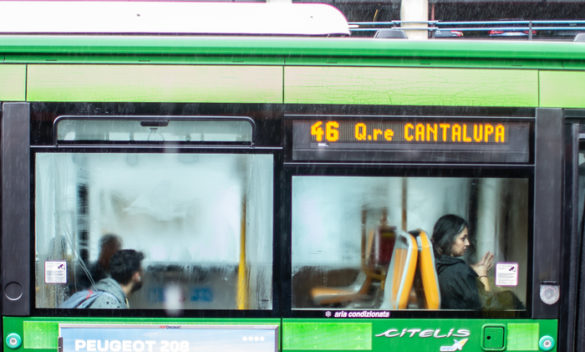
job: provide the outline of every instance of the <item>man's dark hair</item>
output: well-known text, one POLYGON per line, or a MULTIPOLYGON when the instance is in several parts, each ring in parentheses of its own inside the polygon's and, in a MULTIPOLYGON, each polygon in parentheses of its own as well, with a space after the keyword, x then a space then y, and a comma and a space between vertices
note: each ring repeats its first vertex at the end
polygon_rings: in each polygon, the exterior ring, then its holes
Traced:
POLYGON ((141 262, 144 258, 144 253, 129 249, 125 249, 117 252, 112 256, 110 264, 110 274, 118 283, 125 285, 129 283, 134 273, 141 269, 141 262))
POLYGON ((460 233, 466 226, 469 230, 469 226, 466 220, 459 216, 451 214, 447 214, 438 219, 434 226, 433 232, 431 240, 432 241, 434 250, 436 255, 451 255, 451 250, 454 243, 456 235, 460 233))

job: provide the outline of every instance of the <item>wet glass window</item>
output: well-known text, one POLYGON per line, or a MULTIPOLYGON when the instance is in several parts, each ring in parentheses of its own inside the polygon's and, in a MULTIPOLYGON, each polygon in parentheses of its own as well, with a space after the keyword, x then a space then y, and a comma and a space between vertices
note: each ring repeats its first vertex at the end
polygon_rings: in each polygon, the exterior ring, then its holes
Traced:
POLYGON ((57 141, 62 142, 96 141, 115 142, 251 142, 253 137, 253 125, 249 118, 243 117, 222 118, 215 116, 211 117, 183 118, 169 118, 153 116, 133 118, 110 117, 112 118, 77 116, 62 116, 57 124, 57 141))
POLYGON ((96 285, 110 274, 108 266, 113 254, 120 249, 130 249, 143 253, 140 280, 141 288, 128 295, 130 309, 272 309, 273 155, 253 154, 119 153, 47 153, 35 153, 35 219, 36 249, 35 290, 37 308, 57 308, 74 293, 96 285))
POLYGON ((525 310, 528 276, 530 269, 528 260, 529 228, 529 180, 524 178, 397 177, 309 176, 292 176, 292 305, 294 309, 332 309, 427 310, 447 309, 454 310, 525 310))

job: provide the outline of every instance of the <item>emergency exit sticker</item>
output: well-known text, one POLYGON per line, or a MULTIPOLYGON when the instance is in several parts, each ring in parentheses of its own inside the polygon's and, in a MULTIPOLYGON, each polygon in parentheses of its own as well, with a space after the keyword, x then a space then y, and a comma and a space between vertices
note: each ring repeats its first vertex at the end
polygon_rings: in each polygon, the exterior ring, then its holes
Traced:
POLYGON ((45 261, 45 284, 67 284, 67 265, 66 261, 45 261))
POLYGON ((495 269, 495 282, 496 286, 518 286, 518 282, 519 264, 517 263, 497 263, 495 269))

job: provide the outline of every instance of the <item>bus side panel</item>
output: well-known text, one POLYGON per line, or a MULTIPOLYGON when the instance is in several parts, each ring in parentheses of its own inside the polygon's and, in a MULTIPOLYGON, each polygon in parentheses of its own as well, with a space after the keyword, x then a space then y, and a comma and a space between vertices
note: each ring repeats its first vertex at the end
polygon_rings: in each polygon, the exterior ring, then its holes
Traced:
MULTIPOLYGON (((81 329, 99 324, 107 328, 120 326, 151 329, 173 330, 177 331, 190 328, 197 329, 197 328, 210 329, 208 333, 211 337, 205 341, 189 340, 190 348, 179 347, 177 342, 183 342, 171 339, 172 333, 162 335, 169 335, 168 343, 176 348, 167 348, 166 351, 192 351, 200 349, 208 350, 210 349, 199 346, 214 343, 218 351, 227 351, 232 350, 222 345, 226 342, 221 338, 222 334, 231 338, 235 334, 225 331, 233 328, 245 330, 246 334, 240 346, 253 349, 254 342, 261 342, 265 352, 267 346, 280 346, 280 319, 268 318, 135 318, 76 317, 3 317, 4 331, 3 341, 4 350, 12 350, 17 345, 18 351, 58 351, 59 347, 60 328, 64 325, 81 329), (272 341, 265 341, 258 338, 254 339, 253 330, 260 327, 274 329, 276 340, 272 341), (9 346, 11 338, 14 338, 15 345, 9 346), (227 328, 222 331, 222 326, 227 328)), ((166 350, 153 344, 145 345, 137 335, 121 335, 117 334, 113 336, 103 335, 98 337, 102 343, 106 340, 119 340, 123 339, 130 342, 136 342, 143 348, 122 348, 113 346, 109 349, 102 347, 101 351, 133 351, 138 352, 159 351, 166 350)), ((95 343, 93 347, 79 348, 79 351, 97 351, 95 343)))
POLYGON ((585 72, 575 71, 566 71, 562 72, 556 71, 540 71, 539 74, 540 85, 539 89, 540 93, 540 107, 547 107, 581 108, 585 107, 585 102, 582 94, 585 88, 585 72))
POLYGON ((25 99, 26 65, 0 65, 0 82, 3 82, 0 86, 0 101, 22 101, 25 99))
POLYGON ((336 321, 342 315, 367 316, 378 312, 368 311, 356 311, 350 312, 339 311, 331 313, 331 319, 283 319, 283 351, 289 352, 304 351, 328 351, 332 350, 357 351, 441 351, 445 352, 454 351, 539 351, 542 347, 542 341, 552 341, 554 350, 557 333, 557 320, 453 319, 355 319, 336 321))
POLYGON ((139 66, 127 65, 56 65, 29 65, 28 72, 27 100, 32 101, 52 101, 86 102, 90 101, 115 102, 187 102, 258 103, 282 103, 282 66, 210 65, 187 66, 179 65, 143 65, 139 66))
POLYGON ((472 69, 420 68, 344 67, 285 67, 285 103, 349 104, 400 105, 473 106, 510 106, 521 107, 536 106, 538 102, 538 75, 536 70, 472 69))

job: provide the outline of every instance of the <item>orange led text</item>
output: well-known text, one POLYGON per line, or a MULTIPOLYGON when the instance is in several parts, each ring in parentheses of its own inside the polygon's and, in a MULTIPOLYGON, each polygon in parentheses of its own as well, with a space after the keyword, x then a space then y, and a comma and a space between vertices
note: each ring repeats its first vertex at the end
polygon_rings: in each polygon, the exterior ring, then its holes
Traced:
POLYGON ((506 143, 506 130, 503 124, 479 123, 406 123, 403 130, 405 141, 412 142, 434 142, 457 143, 506 143))

